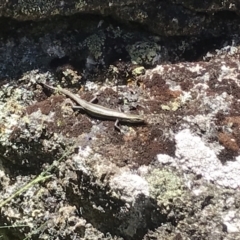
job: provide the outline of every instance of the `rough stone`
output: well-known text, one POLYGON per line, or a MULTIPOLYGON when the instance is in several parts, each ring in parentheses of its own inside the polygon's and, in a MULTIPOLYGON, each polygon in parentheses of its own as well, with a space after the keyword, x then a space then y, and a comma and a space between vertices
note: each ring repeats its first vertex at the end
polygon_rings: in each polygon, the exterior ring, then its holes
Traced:
POLYGON ((0 44, 0 189, 1 227, 0 234, 3 239, 98 239, 239 239, 240 194, 239 189, 240 164, 239 153, 240 146, 239 89, 240 68, 239 1, 132 1, 111 2, 101 1, 1 1, 0 14, 1 35, 0 44), (115 130, 113 121, 95 118, 82 111, 73 110, 67 97, 43 87, 40 82, 47 82, 51 85, 60 85, 89 101, 98 93, 98 104, 114 109, 122 108, 124 112, 137 113, 144 116, 146 123, 138 125, 120 123, 120 131, 115 130), (37 182, 38 176, 43 177, 37 182))

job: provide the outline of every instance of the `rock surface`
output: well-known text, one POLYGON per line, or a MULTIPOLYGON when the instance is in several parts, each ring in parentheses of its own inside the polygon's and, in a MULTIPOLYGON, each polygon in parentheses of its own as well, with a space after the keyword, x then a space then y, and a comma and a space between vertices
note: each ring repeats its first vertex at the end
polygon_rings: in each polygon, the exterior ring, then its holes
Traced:
POLYGON ((198 35, 203 35, 220 36, 229 31, 239 31, 239 25, 237 30, 236 27, 239 22, 240 4, 238 0, 227 0, 223 1, 215 0, 204 0, 200 2, 197 0, 192 1, 176 0, 165 1, 151 0, 143 0, 139 1, 129 0, 116 1, 96 0, 93 1, 71 0, 56 1, 52 0, 31 0, 29 1, 1 0, 0 15, 6 17, 10 17, 19 20, 36 20, 45 18, 49 18, 53 16, 60 15, 66 16, 78 13, 87 14, 94 14, 106 17, 110 16, 116 19, 127 23, 132 22, 160 35, 175 36, 198 35))
POLYGON ((1 224, 0 236, 5 239, 102 239, 240 239, 240 159, 239 155, 240 141, 240 72, 239 1, 124 1, 111 3, 103 1, 2 1, 0 8, 1 19, 0 60, 0 157, 1 224), (113 109, 121 108, 125 112, 144 115, 145 124, 120 124, 120 132, 114 128, 114 121, 94 118, 82 111, 73 110, 67 97, 43 87, 42 81, 52 85, 61 85, 89 101, 98 92, 98 104, 113 109))

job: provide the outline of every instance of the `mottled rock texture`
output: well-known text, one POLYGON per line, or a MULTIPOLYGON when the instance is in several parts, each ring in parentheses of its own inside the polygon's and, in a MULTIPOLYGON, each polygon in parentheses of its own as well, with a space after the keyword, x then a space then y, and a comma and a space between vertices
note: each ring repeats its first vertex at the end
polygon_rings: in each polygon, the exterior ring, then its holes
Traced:
POLYGON ((150 239, 222 239, 231 240, 240 239, 240 156, 240 30, 240 1, 176 1, 30 1, 0 0, 0 194, 0 226, 0 239, 125 239, 129 240, 150 239), (97 93, 99 105, 145 116, 145 124, 120 124, 120 131, 114 128, 114 121, 91 117, 86 112, 72 109, 70 99, 43 86, 42 81, 54 86, 61 85, 89 102, 97 93))
POLYGON ((9 0, 7 1, 1 0, 0 13, 1 16, 8 17, 20 20, 36 20, 44 18, 48 18, 57 15, 61 15, 66 16, 78 13, 89 14, 96 14, 105 17, 109 16, 126 23, 132 22, 151 31, 161 35, 174 36, 199 35, 210 34, 214 36, 223 34, 224 32, 234 30, 234 26, 239 22, 240 4, 238 0, 227 0, 223 1, 217 0, 190 1, 176 0, 167 1, 151 0, 143 0, 139 1, 129 0, 115 1, 97 0, 93 1, 71 0, 60 1, 48 0, 39 0, 21 1, 9 0))

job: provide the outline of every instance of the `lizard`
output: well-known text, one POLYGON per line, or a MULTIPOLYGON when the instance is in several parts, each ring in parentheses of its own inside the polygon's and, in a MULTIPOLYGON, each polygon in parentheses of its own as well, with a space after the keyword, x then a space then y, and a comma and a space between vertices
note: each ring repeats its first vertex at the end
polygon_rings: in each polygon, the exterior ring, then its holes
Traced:
POLYGON ((88 113, 90 115, 94 117, 99 118, 111 120, 116 120, 115 125, 115 127, 119 129, 118 124, 119 120, 120 122, 135 123, 144 123, 145 121, 143 117, 143 116, 135 114, 124 113, 119 111, 115 110, 96 104, 87 101, 81 98, 75 94, 71 92, 66 89, 59 87, 61 86, 55 87, 51 86, 45 83, 42 83, 44 86, 53 90, 56 90, 70 98, 76 102, 79 106, 73 106, 74 109, 82 109, 88 113))

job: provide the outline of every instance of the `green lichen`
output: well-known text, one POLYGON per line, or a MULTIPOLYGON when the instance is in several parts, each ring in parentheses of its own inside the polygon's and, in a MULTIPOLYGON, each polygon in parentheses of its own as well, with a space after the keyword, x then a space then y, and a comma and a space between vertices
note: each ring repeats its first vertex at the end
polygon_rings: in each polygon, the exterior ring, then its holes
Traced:
POLYGON ((88 37, 84 40, 83 45, 84 46, 89 50, 90 55, 92 55, 93 56, 95 60, 97 60, 101 58, 103 54, 103 49, 106 38, 106 37, 103 31, 101 31, 88 37))
POLYGON ((147 12, 142 10, 143 9, 137 9, 135 15, 135 17, 139 20, 143 21, 149 17, 147 12))
POLYGON ((145 72, 145 68, 142 66, 138 67, 135 67, 137 68, 133 69, 132 73, 134 76, 138 76, 144 74, 145 72))
POLYGON ((21 13, 22 13, 25 15, 45 15, 50 12, 54 12, 57 13, 59 12, 55 10, 57 9, 52 7, 55 6, 57 6, 57 1, 47 0, 35 0, 30 1, 20 1, 18 2, 21 13))
POLYGON ((110 36, 114 38, 123 37, 122 34, 123 36, 123 32, 120 27, 113 27, 111 24, 107 29, 108 33, 110 33, 110 36))
POLYGON ((160 47, 157 43, 148 41, 139 41, 132 45, 128 45, 126 48, 131 58, 132 63, 137 64, 149 65, 153 65, 156 63, 158 63, 159 55, 160 57, 161 45, 160 47))
POLYGON ((85 1, 83 1, 79 0, 81 1, 76 2, 75 7, 76 10, 83 10, 84 8, 85 7, 89 4, 85 1))
POLYGON ((150 194, 151 194, 153 198, 160 202, 165 203, 169 202, 169 201, 179 197, 183 194, 182 187, 182 182, 180 178, 173 173, 165 170, 162 170, 156 169, 147 177, 147 181, 148 181, 150 188, 150 194))

